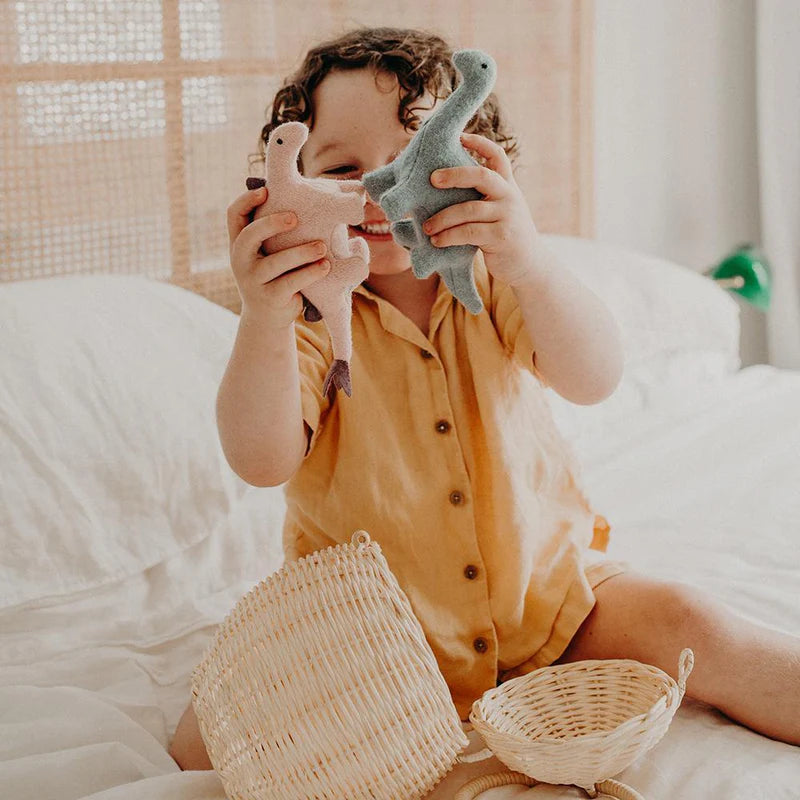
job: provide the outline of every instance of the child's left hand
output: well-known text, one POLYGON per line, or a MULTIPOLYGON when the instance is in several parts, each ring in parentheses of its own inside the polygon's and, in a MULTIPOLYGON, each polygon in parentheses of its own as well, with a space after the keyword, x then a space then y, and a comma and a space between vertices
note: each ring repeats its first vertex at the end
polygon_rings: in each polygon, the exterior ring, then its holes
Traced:
POLYGON ((459 203, 448 207, 431 216, 423 225, 433 244, 440 247, 469 244, 479 247, 483 252, 487 269, 493 276, 513 286, 529 279, 534 272, 533 255, 538 235, 525 199, 513 176, 510 161, 500 145, 481 135, 461 133, 461 141, 464 147, 485 158, 487 166, 474 165, 435 170, 431 176, 432 185, 438 188, 471 187, 485 195, 483 199, 459 203))

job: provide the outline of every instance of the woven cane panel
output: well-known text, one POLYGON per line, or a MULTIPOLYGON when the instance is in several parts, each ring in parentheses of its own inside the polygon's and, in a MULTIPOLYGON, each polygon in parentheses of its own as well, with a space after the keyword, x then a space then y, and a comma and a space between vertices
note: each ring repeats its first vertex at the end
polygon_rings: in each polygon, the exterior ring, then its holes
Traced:
POLYGON ((188 286, 231 308, 238 308, 238 293, 230 275, 225 210, 252 171, 247 157, 256 152, 265 109, 285 75, 297 67, 307 47, 359 24, 422 27, 442 34, 455 47, 480 47, 492 53, 499 65, 497 92, 522 146, 518 176, 540 231, 588 235, 591 231, 590 42, 592 10, 588 0, 505 1, 488 5, 477 0, 445 0, 436 4, 355 0, 259 0, 72 0, 68 3, 33 0, 0 0, 0 281, 79 273, 138 273, 188 286))

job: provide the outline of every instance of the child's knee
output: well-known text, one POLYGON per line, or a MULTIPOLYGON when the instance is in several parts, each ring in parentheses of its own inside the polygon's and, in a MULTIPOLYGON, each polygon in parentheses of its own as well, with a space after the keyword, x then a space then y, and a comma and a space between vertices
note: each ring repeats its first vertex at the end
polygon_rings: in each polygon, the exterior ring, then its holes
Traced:
POLYGON ((657 653, 670 664, 682 648, 717 644, 729 625, 730 612, 711 596, 693 586, 675 581, 656 580, 633 573, 624 573, 600 584, 595 590, 597 602, 581 633, 580 643, 594 655, 588 657, 611 658, 630 657, 645 661, 657 653))
POLYGON ((718 601, 702 590, 687 584, 669 581, 655 584, 653 589, 652 608, 659 610, 659 615, 674 637, 686 639, 686 646, 697 647, 700 643, 713 644, 727 628, 730 612, 718 601))

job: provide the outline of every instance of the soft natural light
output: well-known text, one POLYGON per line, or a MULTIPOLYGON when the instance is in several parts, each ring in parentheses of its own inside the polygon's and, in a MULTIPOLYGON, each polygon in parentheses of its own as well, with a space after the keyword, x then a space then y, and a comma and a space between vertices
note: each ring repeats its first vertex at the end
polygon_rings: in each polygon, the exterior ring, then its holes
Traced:
POLYGON ((183 58, 195 60, 207 60, 222 58, 222 46, 221 33, 223 29, 221 12, 219 0, 181 0, 179 7, 180 13, 181 43, 181 54, 183 58))
POLYGON ((40 82, 19 85, 18 92, 21 119, 32 137, 52 142, 109 140, 145 136, 163 132, 165 125, 164 112, 165 104, 162 80, 138 81, 111 80, 86 82, 69 81, 61 83, 40 82))
POLYGON ((74 63, 157 61, 163 58, 161 28, 162 0, 139 0, 134 4, 123 4, 110 0, 69 0, 59 3, 46 3, 33 0, 20 0, 15 3, 17 36, 19 44, 18 58, 21 63, 45 62, 74 63))

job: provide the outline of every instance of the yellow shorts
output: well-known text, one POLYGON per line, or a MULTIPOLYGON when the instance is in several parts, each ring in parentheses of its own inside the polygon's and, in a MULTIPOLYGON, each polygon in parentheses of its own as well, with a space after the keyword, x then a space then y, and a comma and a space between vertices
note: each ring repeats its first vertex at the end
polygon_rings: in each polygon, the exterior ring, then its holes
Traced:
POLYGON ((627 562, 608 559, 604 552, 589 549, 584 553, 584 580, 576 580, 570 592, 578 600, 571 602, 568 596, 554 625, 553 634, 544 646, 535 655, 514 667, 500 672, 498 676, 498 685, 504 681, 530 672, 553 663, 561 656, 594 606, 593 602, 587 603, 587 584, 592 590, 609 578, 629 570, 630 566, 627 562))

